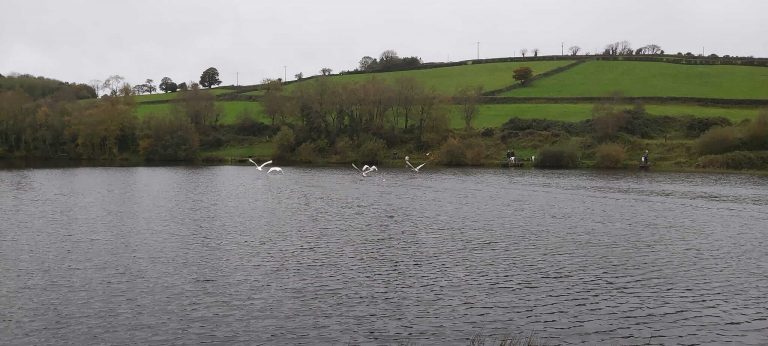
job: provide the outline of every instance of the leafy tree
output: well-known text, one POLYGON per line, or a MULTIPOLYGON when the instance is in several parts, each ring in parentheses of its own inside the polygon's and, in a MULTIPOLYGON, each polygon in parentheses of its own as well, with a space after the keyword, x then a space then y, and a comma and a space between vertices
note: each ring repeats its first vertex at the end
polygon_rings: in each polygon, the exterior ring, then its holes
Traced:
POLYGON ((373 66, 371 65, 376 63, 376 59, 373 58, 369 56, 365 56, 360 59, 359 64, 359 70, 362 71, 367 71, 373 66))
POLYGON ((293 150, 295 143, 295 138, 294 133, 288 126, 283 126, 280 130, 274 137, 275 148, 274 157, 277 158, 288 158, 293 150))
POLYGON ((184 91, 188 90, 188 86, 186 82, 182 82, 178 84, 178 90, 183 91, 184 91))
POLYGON ((170 92, 174 92, 178 89, 178 85, 172 81, 173 80, 169 77, 163 77, 160 84, 159 85, 159 89, 164 92, 166 93, 170 92))
POLYGON ((531 68, 526 66, 523 66, 513 70, 513 78, 518 81, 520 81, 521 85, 525 86, 529 80, 533 77, 533 72, 531 68))
POLYGON ((189 160, 196 158, 198 153, 199 145, 199 140, 198 135, 195 129, 186 118, 180 115, 149 115, 145 117, 140 130, 139 151, 146 160, 162 160, 166 161, 189 160))
POLYGON ((304 79, 302 78, 304 77, 302 72, 300 72, 294 75, 295 79, 300 81, 300 80, 304 79))
POLYGON ((320 71, 323 76, 326 76, 331 74, 333 69, 325 67, 320 70, 320 71))
POLYGON ((219 73, 217 69, 213 67, 210 67, 204 71, 201 76, 199 84, 206 88, 210 88, 219 85, 223 82, 219 78, 219 73))

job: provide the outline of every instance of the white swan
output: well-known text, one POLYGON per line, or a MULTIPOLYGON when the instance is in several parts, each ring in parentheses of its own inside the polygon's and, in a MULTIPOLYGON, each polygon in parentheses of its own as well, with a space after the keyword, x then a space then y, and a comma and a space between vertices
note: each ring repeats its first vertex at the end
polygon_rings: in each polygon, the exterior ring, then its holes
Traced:
POLYGON ((410 157, 406 156, 405 161, 407 165, 408 166, 415 172, 419 172, 419 171, 426 163, 426 162, 416 167, 415 167, 409 162, 409 158, 410 157))
POLYGON ((376 166, 372 166, 364 165, 362 169, 359 168, 353 163, 352 162, 352 166, 357 170, 365 177, 369 176, 366 174, 368 174, 374 171, 378 171, 377 167, 376 166))
POLYGON ((272 160, 265 162, 264 163, 260 165, 255 162, 250 158, 248 158, 248 161, 255 165, 258 170, 263 170, 263 167, 267 165, 272 163, 272 160))
POLYGON ((283 174, 283 172, 282 168, 278 167, 271 167, 268 171, 267 173, 274 173, 272 172, 283 174))

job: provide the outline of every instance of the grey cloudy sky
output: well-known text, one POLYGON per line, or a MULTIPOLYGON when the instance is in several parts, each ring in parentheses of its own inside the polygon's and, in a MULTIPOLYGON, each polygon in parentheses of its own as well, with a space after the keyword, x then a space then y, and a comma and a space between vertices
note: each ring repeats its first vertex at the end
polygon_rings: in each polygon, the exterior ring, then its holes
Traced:
POLYGON ((265 78, 283 78, 285 65, 289 81, 299 71, 306 76, 316 74, 324 66, 337 71, 354 69, 362 55, 378 56, 385 49, 394 49, 402 56, 419 56, 425 61, 465 60, 476 57, 476 42, 480 41, 481 58, 519 55, 520 48, 539 48, 542 55, 559 54, 562 41, 566 47, 577 45, 590 52, 601 49, 609 42, 627 40, 636 48, 653 42, 669 52, 700 52, 749 56, 768 57, 768 2, 761 0, 712 1, 706 0, 505 0, 443 1, 389 0, 382 1, 314 0, 242 1, 153 0, 112 1, 102 0, 0 0, 0 73, 20 72, 75 82, 103 79, 112 74, 124 75, 131 84, 169 76, 178 82, 197 80, 204 69, 211 66, 218 67, 224 85, 233 84, 238 71, 240 84, 254 84, 265 78))

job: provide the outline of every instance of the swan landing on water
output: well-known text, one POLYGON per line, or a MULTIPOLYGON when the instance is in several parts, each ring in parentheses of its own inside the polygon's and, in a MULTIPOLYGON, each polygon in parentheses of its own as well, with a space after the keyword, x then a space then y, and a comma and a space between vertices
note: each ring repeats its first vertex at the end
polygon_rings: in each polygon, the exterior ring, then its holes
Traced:
POLYGON ((272 160, 267 161, 260 165, 258 164, 250 158, 248 158, 248 161, 255 165, 256 167, 259 171, 263 170, 263 167, 272 163, 272 160))
POLYGON ((425 162, 415 168, 409 161, 409 157, 407 155, 405 158, 405 162, 409 168, 415 172, 419 172, 419 170, 428 162, 425 162))
POLYGON ((275 172, 273 173, 278 173, 282 174, 284 173, 282 169, 283 168, 277 167, 271 167, 268 171, 267 173, 269 174, 275 172))
POLYGON ((368 174, 374 171, 378 171, 377 167, 376 166, 372 166, 364 165, 362 169, 358 168, 353 162, 352 165, 352 166, 361 173, 363 177, 368 177, 368 174))

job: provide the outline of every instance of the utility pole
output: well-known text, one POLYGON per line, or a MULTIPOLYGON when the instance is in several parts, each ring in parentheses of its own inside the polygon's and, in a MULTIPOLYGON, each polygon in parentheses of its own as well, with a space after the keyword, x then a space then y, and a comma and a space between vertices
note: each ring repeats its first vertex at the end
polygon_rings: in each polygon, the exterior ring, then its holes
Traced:
POLYGON ((477 41, 477 58, 479 61, 480 57, 480 43, 481 42, 477 41))
POLYGON ((239 72, 236 72, 236 86, 239 86, 239 72))
POLYGON ((561 42, 561 56, 564 55, 564 42, 561 42))
POLYGON ((287 67, 288 66, 284 65, 284 77, 283 82, 287 81, 287 67))

